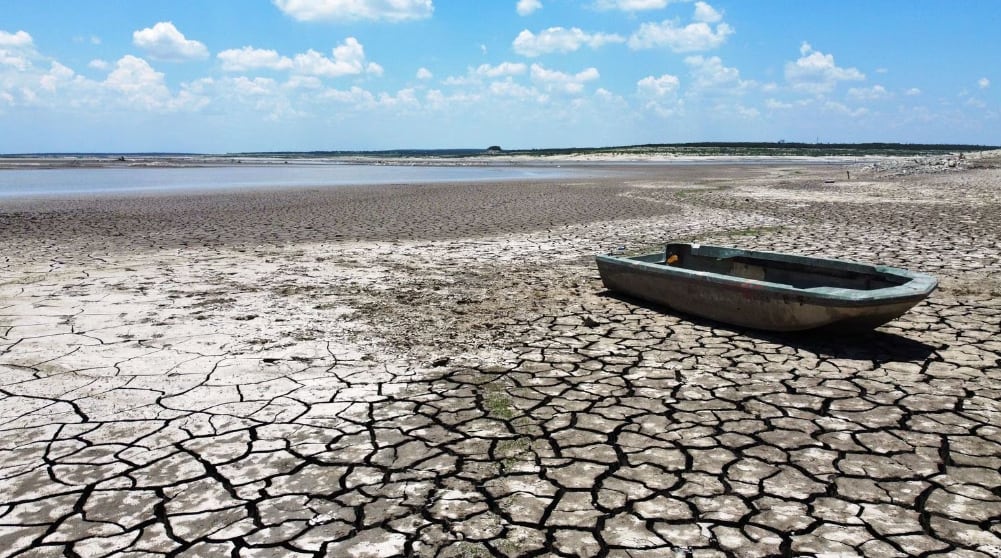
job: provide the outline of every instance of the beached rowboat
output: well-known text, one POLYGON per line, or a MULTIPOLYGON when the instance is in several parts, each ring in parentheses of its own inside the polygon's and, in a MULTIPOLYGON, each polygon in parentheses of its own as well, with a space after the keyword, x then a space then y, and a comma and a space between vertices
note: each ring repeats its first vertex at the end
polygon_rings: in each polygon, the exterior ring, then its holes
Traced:
POLYGON ((665 252, 632 257, 596 256, 601 279, 607 289, 683 312, 730 324, 771 331, 797 331, 824 327, 841 330, 871 329, 898 317, 930 294, 937 285, 937 280, 930 275, 884 266, 771 252, 755 251, 695 244, 674 243, 666 245, 665 252))

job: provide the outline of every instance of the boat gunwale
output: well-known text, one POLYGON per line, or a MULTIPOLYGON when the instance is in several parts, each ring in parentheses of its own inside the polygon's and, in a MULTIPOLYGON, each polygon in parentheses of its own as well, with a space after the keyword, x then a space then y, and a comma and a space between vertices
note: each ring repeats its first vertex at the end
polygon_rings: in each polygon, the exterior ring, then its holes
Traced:
MULTIPOLYGON (((798 302, 830 306, 866 307, 908 302, 918 302, 924 299, 936 288, 938 281, 930 275, 889 266, 868 264, 859 262, 774 252, 704 246, 711 249, 717 248, 728 257, 751 256, 766 260, 809 265, 818 268, 846 270, 901 279, 906 282, 895 286, 869 290, 834 287, 821 287, 799 288, 787 284, 744 278, 712 272, 670 266, 649 260, 663 257, 665 253, 654 253, 632 256, 596 255, 596 259, 607 264, 632 268, 645 272, 693 282, 707 282, 728 288, 759 291, 764 293, 791 296, 798 302)), ((704 248, 697 244, 690 244, 693 249, 704 248)), ((669 246, 686 245, 672 242, 669 246)))

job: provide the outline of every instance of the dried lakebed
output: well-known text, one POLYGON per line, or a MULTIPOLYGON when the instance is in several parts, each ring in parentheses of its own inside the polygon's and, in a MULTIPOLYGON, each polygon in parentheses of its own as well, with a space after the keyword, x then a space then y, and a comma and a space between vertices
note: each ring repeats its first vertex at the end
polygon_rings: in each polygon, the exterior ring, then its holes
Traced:
POLYGON ((831 184, 826 169, 790 167, 651 171, 633 182, 384 189, 378 204, 358 192, 209 202, 197 201, 0 207, 6 258, 0 268, 0 556, 626 556, 911 555, 1001 557, 1001 172, 987 169, 895 177, 870 174, 831 184), (620 245, 640 251, 669 237, 878 262, 934 273, 943 284, 925 303, 874 333, 847 339, 810 335, 769 335, 680 317, 609 296, 601 287, 590 254, 620 245))

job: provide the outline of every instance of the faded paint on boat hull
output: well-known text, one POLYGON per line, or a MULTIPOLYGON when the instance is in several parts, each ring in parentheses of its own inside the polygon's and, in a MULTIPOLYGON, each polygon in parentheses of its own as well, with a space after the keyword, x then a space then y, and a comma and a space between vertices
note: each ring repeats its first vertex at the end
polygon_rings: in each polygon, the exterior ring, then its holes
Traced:
MULTIPOLYGON (((798 256, 780 255, 784 261, 807 262, 822 265, 871 269, 874 277, 890 277, 895 280, 902 276, 901 286, 863 291, 840 288, 798 289, 791 286, 733 276, 675 268, 664 264, 665 254, 654 254, 633 258, 598 256, 597 262, 602 281, 607 289, 657 304, 685 313, 739 326, 770 331, 795 331, 822 328, 841 330, 872 329, 900 316, 928 295, 938 282, 928 276, 890 268, 798 256), (909 285, 908 276, 921 284, 909 285)), ((725 254, 736 253, 761 258, 776 256, 770 253, 726 250, 725 254)))

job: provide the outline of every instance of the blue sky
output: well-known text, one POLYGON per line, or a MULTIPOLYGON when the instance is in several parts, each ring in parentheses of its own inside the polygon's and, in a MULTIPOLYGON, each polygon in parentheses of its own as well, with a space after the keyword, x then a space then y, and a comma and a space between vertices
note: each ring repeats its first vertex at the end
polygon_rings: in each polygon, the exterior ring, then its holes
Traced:
POLYGON ((1001 3, 994 0, 843 0, 835 2, 804 0, 217 0, 54 0, 43 2, 0 0, 0 153, 156 151, 212 152, 405 148, 558 147, 701 141, 911 142, 1001 144, 1001 3))

